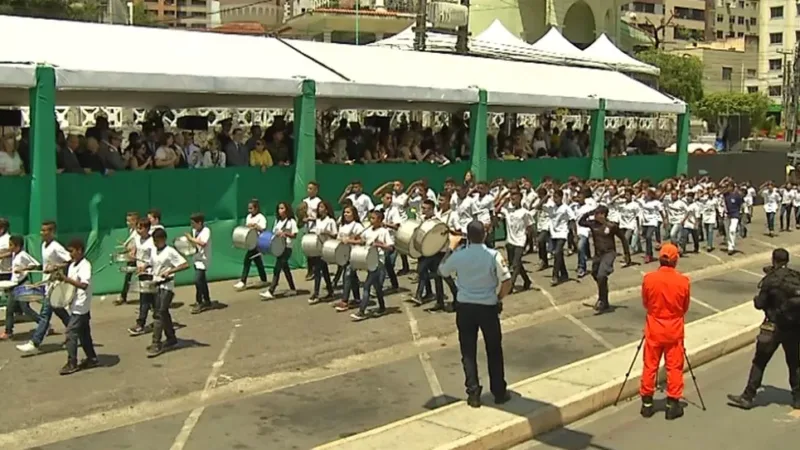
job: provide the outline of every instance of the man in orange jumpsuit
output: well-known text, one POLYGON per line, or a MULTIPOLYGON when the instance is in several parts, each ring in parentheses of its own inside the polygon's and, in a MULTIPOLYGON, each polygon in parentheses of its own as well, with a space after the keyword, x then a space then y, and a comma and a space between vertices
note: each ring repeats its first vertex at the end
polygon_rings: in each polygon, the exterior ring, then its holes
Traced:
POLYGON ((676 270, 679 254, 678 248, 672 244, 667 244, 661 247, 659 255, 660 268, 645 275, 643 279, 642 290, 643 305, 647 313, 646 319, 643 357, 644 366, 641 379, 640 394, 642 401, 641 415, 646 418, 652 417, 654 413, 653 402, 657 374, 661 359, 664 354, 667 377, 667 403, 666 420, 673 420, 683 416, 683 407, 680 403, 684 387, 683 371, 684 363, 684 317, 689 308, 690 298, 690 280, 676 270))

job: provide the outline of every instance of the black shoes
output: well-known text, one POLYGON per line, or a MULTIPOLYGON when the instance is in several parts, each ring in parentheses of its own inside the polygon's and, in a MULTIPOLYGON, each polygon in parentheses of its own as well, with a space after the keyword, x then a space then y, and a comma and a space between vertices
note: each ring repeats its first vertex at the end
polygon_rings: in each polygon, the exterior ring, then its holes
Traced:
POLYGON ((655 413, 653 401, 653 396, 647 396, 642 398, 642 405, 640 411, 640 415, 645 418, 651 418, 655 413))
POLYGON ((665 416, 666 420, 674 420, 679 418, 684 415, 684 410, 683 406, 678 399, 667 398, 667 408, 665 416))
POLYGON ((498 396, 496 394, 494 397, 494 403, 498 405, 504 404, 511 400, 512 397, 510 392, 509 391, 505 391, 504 393, 498 396))
POLYGON ((753 399, 747 397, 743 395, 732 395, 727 395, 729 405, 745 410, 749 410, 753 408, 753 399))
POLYGON ((800 410, 800 396, 793 398, 792 408, 796 410, 800 410))

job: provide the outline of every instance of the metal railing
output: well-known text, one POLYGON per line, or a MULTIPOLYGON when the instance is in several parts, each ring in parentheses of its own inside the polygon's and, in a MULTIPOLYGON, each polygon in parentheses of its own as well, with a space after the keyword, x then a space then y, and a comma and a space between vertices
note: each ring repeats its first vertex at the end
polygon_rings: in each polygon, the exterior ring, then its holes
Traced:
POLYGON ((410 13, 416 12, 415 1, 409 0, 385 0, 382 2, 375 0, 313 0, 313 9, 323 9, 356 10, 376 10, 382 4, 383 8, 387 11, 410 13))

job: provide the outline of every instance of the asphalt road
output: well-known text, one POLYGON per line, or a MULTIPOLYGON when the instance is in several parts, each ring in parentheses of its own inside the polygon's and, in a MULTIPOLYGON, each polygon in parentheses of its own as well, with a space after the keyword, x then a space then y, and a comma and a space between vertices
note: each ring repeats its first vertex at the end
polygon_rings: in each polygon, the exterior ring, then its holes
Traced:
MULTIPOLYGON (((9 342, 0 344, 0 377, 9 383, 0 414, 0 449, 29 448, 99 450, 126 449, 214 450, 223 449, 305 449, 399 420, 464 398, 463 377, 452 314, 430 314, 404 301, 405 294, 394 294, 386 300, 393 314, 355 324, 325 304, 308 306, 305 296, 260 301, 255 290, 235 292, 229 282, 211 285, 212 297, 227 304, 227 308, 193 316, 184 307, 173 310, 174 319, 187 325, 178 331, 181 348, 152 360, 145 357, 149 337, 130 338, 124 329, 134 324, 136 305, 115 307, 98 299, 93 306, 93 333, 103 367, 65 377, 56 375, 66 358, 58 343, 63 336, 48 337, 39 355, 22 358, 9 342)), ((597 317, 580 303, 593 300, 597 290, 590 278, 550 288, 548 273, 533 273, 534 282, 543 289, 515 294, 505 302, 503 319, 507 377, 510 384, 639 339, 644 316, 637 293, 642 271, 655 269, 655 265, 618 268, 610 281, 615 312, 597 317)), ((784 234, 772 240, 758 234, 742 241, 735 256, 720 253, 691 255, 681 260, 679 268, 687 273, 760 255, 754 262, 732 268, 719 276, 693 282, 694 303, 687 319, 695 320, 751 300, 761 267, 768 262, 767 254, 777 245, 800 245, 800 232, 784 234)), ((179 288, 175 300, 188 302, 194 297, 192 288, 179 288)), ((29 323, 18 327, 17 344, 25 340, 29 323)), ((570 257, 567 266, 574 275, 575 257, 570 257)), ((300 282, 299 288, 308 290, 308 282, 300 282)), ((406 277, 400 286, 412 287, 406 277)), ((757 220, 752 230, 763 227, 757 220)))
MULTIPOLYGON (((517 446, 512 450, 639 450, 647 448, 673 448, 719 450, 739 450, 795 448, 800 440, 800 410, 792 410, 786 365, 779 349, 767 369, 762 389, 756 398, 757 407, 747 412, 727 405, 726 394, 740 394, 744 388, 754 349, 750 346, 700 368, 695 373, 707 408, 705 412, 700 409, 698 397, 691 380, 687 373, 685 397, 689 403, 683 418, 670 422, 665 420, 662 412, 649 419, 639 417, 639 400, 635 399, 615 408, 609 408, 568 427, 545 434, 528 443, 517 446)), ((664 402, 657 402, 662 408, 664 402)))

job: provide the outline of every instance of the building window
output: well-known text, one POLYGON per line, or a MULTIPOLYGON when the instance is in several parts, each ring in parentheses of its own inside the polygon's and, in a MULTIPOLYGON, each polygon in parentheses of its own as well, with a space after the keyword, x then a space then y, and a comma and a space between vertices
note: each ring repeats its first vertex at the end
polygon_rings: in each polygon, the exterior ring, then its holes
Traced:
POLYGON ((650 14, 656 13, 655 8, 656 4, 649 3, 633 2, 630 6, 633 11, 647 13, 652 13, 650 14))
POLYGON ((800 3, 796 3, 796 15, 800 15, 800 3))
POLYGON ((692 29, 684 27, 678 27, 674 28, 674 38, 678 40, 697 41, 704 41, 704 30, 700 29, 692 29))
POLYGON ((716 38, 719 39, 723 39, 724 37, 724 32, 720 30, 717 30, 716 33, 716 38))
POLYGON ((775 85, 773 86, 769 86, 768 91, 768 95, 771 97, 778 97, 782 96, 782 86, 780 85, 775 85))
POLYGON ((722 23, 724 20, 724 16, 720 14, 718 14, 717 17, 717 22, 722 23))
POLYGON ((747 68, 746 73, 747 78, 754 78, 757 76, 757 72, 756 69, 748 69, 747 68))
POLYGON ((744 25, 745 23, 745 17, 741 16, 740 15, 737 19, 738 24, 740 25, 744 25))
POLYGON ((779 45, 783 43, 783 34, 779 32, 780 33, 770 33, 769 35, 770 41, 770 45, 779 45))
POLYGON ((737 3, 739 3, 739 8, 744 9, 745 6, 745 2, 742 0, 741 0, 737 3))
POLYGON ((701 21, 705 21, 705 10, 691 8, 681 7, 674 7, 674 14, 676 19, 694 20, 701 21))
POLYGON ((747 86, 747 93, 751 94, 758 93, 758 87, 756 86, 747 86))
POLYGON ((795 33, 795 39, 796 41, 800 41, 800 30, 796 30, 795 33))
POLYGON ((739 38, 744 37, 744 32, 737 32, 737 37, 739 38))
POLYGON ((754 27, 757 23, 757 19, 755 17, 751 17, 749 21, 751 26, 752 24, 754 27))
POLYGON ((730 16, 729 19, 729 23, 731 24, 735 24, 736 20, 736 17, 734 16, 730 16))
POLYGON ((770 59, 768 62, 770 71, 781 71, 782 69, 782 59, 770 59))
POLYGON ((770 18, 773 19, 782 19, 784 16, 784 10, 783 6, 778 6, 774 7, 770 7, 770 18))
POLYGON ((732 80, 732 76, 733 70, 731 67, 722 67, 722 80, 732 80))

